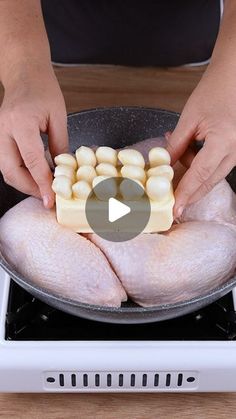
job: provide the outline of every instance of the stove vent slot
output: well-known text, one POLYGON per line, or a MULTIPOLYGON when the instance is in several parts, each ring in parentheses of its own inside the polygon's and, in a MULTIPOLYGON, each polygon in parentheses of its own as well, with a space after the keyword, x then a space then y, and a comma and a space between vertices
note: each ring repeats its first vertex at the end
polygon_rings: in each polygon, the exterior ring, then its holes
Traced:
POLYGON ((107 374, 107 387, 111 387, 112 385, 112 375, 111 374, 107 374))
POLYGON ((72 373, 74 374, 71 374, 71 383, 72 387, 76 387, 76 374, 72 373))
POLYGON ((88 385, 88 374, 83 374, 83 387, 87 387, 88 385))
POLYGON ((164 372, 162 371, 132 372, 122 371, 118 372, 106 371, 105 372, 97 371, 93 372, 75 371, 70 372, 66 371, 58 371, 54 372, 48 372, 44 373, 45 388, 53 390, 59 389, 63 391, 69 389, 77 391, 97 391, 101 390, 105 391, 114 390, 122 391, 122 389, 132 391, 146 391, 150 390, 155 391, 164 390, 168 391, 175 390, 196 389, 198 382, 198 376, 197 372, 191 371, 183 371, 185 372, 173 371, 164 372))
POLYGON ((61 387, 64 387, 64 374, 59 374, 59 383, 61 387))
POLYGON ((158 387, 159 383, 159 374, 155 374, 154 377, 154 387, 158 387))
POLYGON ((183 382, 183 374, 181 373, 178 374, 178 379, 177 383, 178 387, 181 387, 183 382))

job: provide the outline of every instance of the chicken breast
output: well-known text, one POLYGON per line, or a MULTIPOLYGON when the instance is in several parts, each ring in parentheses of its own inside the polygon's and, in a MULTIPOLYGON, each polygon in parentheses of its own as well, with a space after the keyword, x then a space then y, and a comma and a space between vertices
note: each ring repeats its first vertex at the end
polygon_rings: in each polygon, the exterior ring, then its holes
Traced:
POLYGON ((178 225, 174 225, 168 233, 160 234, 146 234, 140 235, 134 239, 123 243, 109 242, 96 235, 91 235, 90 239, 104 252, 131 299, 142 306, 153 306, 161 304, 173 303, 190 299, 201 295, 223 283, 232 275, 236 267, 236 249, 235 245, 236 233, 232 228, 212 222, 204 222, 189 222, 178 225))
POLYGON ((51 292, 56 295, 66 297, 75 301, 97 305, 119 307, 123 301, 128 298, 119 280, 101 251, 87 239, 61 226, 57 223, 54 211, 45 210, 41 202, 34 198, 27 198, 7 212, 0 221, 0 249, 7 261, 13 265, 15 269, 32 283, 51 292))

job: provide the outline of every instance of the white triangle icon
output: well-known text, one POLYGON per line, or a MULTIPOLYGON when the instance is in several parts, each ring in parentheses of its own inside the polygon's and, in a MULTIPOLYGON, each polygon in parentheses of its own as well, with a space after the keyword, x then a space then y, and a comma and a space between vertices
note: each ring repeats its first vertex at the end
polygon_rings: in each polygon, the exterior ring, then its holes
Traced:
POLYGON ((131 212, 131 211, 130 207, 124 204, 118 200, 114 198, 110 198, 108 204, 108 216, 109 222, 113 222, 121 218, 131 212))

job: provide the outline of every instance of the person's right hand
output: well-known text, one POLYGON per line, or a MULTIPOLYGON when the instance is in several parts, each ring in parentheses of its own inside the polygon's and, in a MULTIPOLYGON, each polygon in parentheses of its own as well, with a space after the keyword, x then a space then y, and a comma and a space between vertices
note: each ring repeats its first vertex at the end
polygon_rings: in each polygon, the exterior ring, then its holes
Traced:
POLYGON ((41 71, 39 69, 25 72, 10 80, 5 86, 5 93, 2 105, 0 109, 0 169, 6 183, 27 194, 42 198, 45 208, 51 208, 54 203, 54 194, 51 188, 52 176, 49 166, 44 154, 44 147, 39 132, 48 133, 49 143, 49 149, 53 158, 56 155, 67 151, 68 147, 67 124, 67 118, 65 105, 63 96, 52 68, 50 67, 41 71))

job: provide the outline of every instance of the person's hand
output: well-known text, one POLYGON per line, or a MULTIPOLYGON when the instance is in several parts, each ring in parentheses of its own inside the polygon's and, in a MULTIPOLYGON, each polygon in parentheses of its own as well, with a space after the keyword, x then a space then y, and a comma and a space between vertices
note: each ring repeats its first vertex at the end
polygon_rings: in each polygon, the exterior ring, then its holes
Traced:
POLYGON ((167 148, 171 155, 173 164, 181 157, 189 162, 192 160, 191 165, 179 183, 175 193, 176 203, 175 202, 174 213, 175 217, 179 217, 186 205, 198 200, 211 190, 215 185, 227 175, 236 164, 236 86, 234 77, 228 75, 221 70, 213 68, 205 74, 186 104, 176 128, 167 140, 168 144, 167 148), (205 140, 204 146, 195 157, 189 146, 193 139, 198 140, 205 140))
POLYGON ((5 93, 2 105, 0 109, 0 169, 6 183, 27 194, 42 198, 45 208, 51 208, 54 203, 54 195, 51 188, 52 176, 50 169, 44 154, 44 147, 39 132, 48 133, 50 153, 53 157, 58 154, 66 152, 68 147, 66 110, 63 96, 52 68, 50 68, 35 71, 31 70, 26 73, 18 75, 5 85, 5 93))

